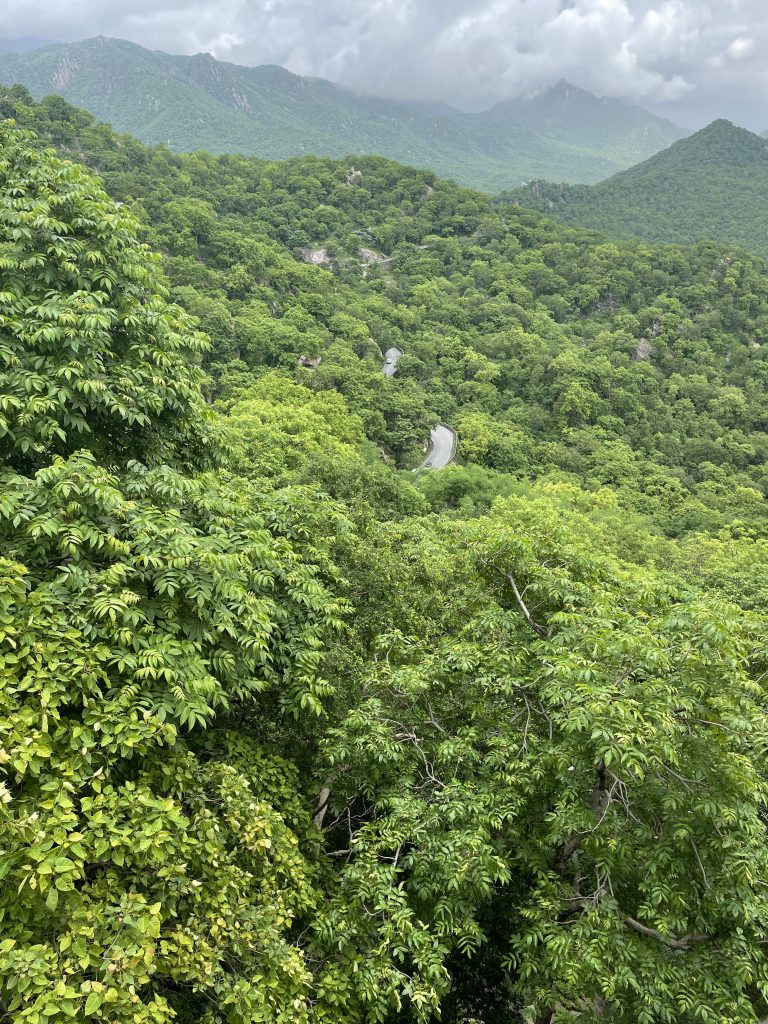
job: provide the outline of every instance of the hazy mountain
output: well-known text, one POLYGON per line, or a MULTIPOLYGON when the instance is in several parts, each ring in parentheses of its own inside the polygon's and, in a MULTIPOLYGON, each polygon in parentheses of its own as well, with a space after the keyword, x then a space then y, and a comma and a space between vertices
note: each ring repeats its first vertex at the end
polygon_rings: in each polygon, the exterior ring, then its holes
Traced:
POLYGON ((567 224, 591 227, 615 237, 634 237, 656 242, 691 242, 707 238, 741 245, 748 249, 768 256, 768 141, 725 120, 717 120, 702 130, 678 142, 649 159, 598 184, 590 186, 553 184, 540 180, 510 193, 513 200, 540 210, 567 224))
POLYGON ((648 111, 608 97, 598 97, 561 79, 552 89, 528 99, 507 101, 498 104, 482 116, 489 122, 497 125, 512 121, 526 125, 543 137, 599 153, 605 158, 623 166, 629 166, 666 147, 672 142, 685 136, 686 132, 668 120, 650 115, 648 111))
POLYGON ((680 128, 638 107, 596 97, 564 82, 532 99, 501 104, 482 114, 467 114, 443 103, 404 103, 360 95, 322 79, 301 77, 275 66, 243 67, 215 60, 211 55, 177 56, 145 49, 127 41, 100 37, 71 44, 59 44, 21 55, 0 55, 0 82, 24 84, 36 98, 52 91, 93 112, 98 117, 146 142, 166 144, 178 152, 197 149, 249 153, 273 159, 309 153, 339 157, 354 153, 374 153, 433 170, 458 182, 498 191, 538 176, 580 182, 595 182, 652 153, 685 133, 680 128))

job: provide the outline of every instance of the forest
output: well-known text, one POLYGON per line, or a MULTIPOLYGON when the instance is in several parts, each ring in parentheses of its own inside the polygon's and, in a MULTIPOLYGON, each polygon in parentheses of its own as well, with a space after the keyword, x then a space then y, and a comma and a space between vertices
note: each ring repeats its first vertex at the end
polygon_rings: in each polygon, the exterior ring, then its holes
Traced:
POLYGON ((758 1024, 768 1015, 768 783, 768 515, 768 270, 759 257, 713 242, 684 246, 610 240, 380 158, 263 160, 147 147, 53 96, 36 103, 21 86, 0 91, 0 1021, 28 1024, 105 1021, 121 1024, 428 1024, 758 1024), (458 432, 458 457, 447 469, 413 472, 438 421, 458 432), (402 349, 394 375, 382 373, 385 351, 402 349))

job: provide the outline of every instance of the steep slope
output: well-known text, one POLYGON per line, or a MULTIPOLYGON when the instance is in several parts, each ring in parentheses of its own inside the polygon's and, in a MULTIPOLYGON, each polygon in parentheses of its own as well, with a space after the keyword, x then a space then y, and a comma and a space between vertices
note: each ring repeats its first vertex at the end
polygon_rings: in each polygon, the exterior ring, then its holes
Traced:
POLYGON ((533 207, 564 223, 597 229, 615 237, 644 239, 649 241, 687 243, 707 239, 736 244, 762 255, 768 255, 768 143, 760 137, 725 120, 719 120, 638 165, 594 186, 569 186, 537 181, 513 192, 510 197, 520 204, 533 207))
POLYGON ((54 92, 146 142, 165 144, 177 151, 204 150, 250 154, 274 159, 310 153, 339 157, 354 153, 375 153, 431 170, 460 182, 493 191, 509 188, 533 177, 547 177, 579 182, 595 182, 681 136, 681 130, 641 109, 597 98, 564 84, 531 101, 499 106, 484 114, 467 114, 442 103, 402 103, 360 95, 321 79, 300 77, 276 66, 243 67, 214 60, 209 54, 178 56, 147 50, 128 41, 100 38, 52 46, 21 55, 0 54, 0 82, 24 84, 36 98, 54 92), (553 112, 548 118, 540 118, 542 104, 553 112), (574 118, 573 96, 580 114, 574 118))

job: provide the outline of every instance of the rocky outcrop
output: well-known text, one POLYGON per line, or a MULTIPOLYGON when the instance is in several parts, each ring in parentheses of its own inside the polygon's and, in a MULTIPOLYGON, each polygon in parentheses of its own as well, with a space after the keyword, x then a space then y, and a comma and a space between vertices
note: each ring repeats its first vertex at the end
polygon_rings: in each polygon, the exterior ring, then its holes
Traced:
POLYGON ((325 248, 312 249, 310 248, 303 248, 300 250, 302 259, 307 263, 318 266, 329 268, 333 263, 325 248))

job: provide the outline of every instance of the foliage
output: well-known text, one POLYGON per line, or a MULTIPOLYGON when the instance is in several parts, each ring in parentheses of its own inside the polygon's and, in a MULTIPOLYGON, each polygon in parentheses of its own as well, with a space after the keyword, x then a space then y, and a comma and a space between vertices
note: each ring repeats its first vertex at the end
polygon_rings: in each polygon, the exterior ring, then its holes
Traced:
POLYGON ((427 955, 412 955, 414 991, 429 983, 434 957, 453 947, 472 951, 484 937, 477 908, 494 899, 511 900, 509 914, 495 933, 521 1000, 538 1019, 636 1021, 753 1020, 753 1001, 768 981, 759 941, 766 908, 762 881, 765 870, 764 782, 754 755, 765 742, 764 694, 744 670, 746 647, 737 609, 675 588, 649 571, 623 565, 579 540, 579 518, 540 499, 501 502, 487 519, 448 530, 442 574, 452 582, 439 641, 393 632, 378 639, 383 657, 372 666, 363 697, 328 739, 326 756, 338 768, 334 806, 364 801, 365 811, 349 822, 340 815, 333 838, 351 851, 336 904, 341 915, 350 898, 365 902, 381 891, 376 913, 363 919, 372 957, 381 957, 397 916, 406 940, 416 923, 432 937, 427 955))
POLYGON ((706 243, 690 249, 604 242, 376 157, 350 164, 309 157, 283 164, 145 148, 53 98, 38 105, 16 88, 0 102, 46 142, 100 169, 116 208, 91 178, 18 128, 2 126, 4 248, 30 275, 0 300, 0 337, 10 352, 0 397, 43 388, 0 437, 0 1013, 25 1023, 106 1020, 120 1024, 370 1024, 521 1024, 756 1024, 765 1017, 766 823, 766 411, 764 358, 768 281, 759 260, 706 243), (442 417, 458 429, 460 462, 445 471, 412 474, 429 427, 442 417), (394 343, 404 352, 391 379, 382 374, 383 352, 394 343), (38 320, 46 303, 59 322, 45 347, 38 320), (136 234, 162 250, 172 307, 157 265, 136 234), (324 249, 326 266, 306 263, 305 248, 324 249))
POLYGON ((519 207, 495 206, 482 196, 373 157, 356 162, 357 177, 348 182, 350 165, 310 157, 277 165, 245 157, 177 156, 116 136, 56 99, 34 106, 18 90, 4 99, 5 108, 68 152, 82 154, 102 171, 109 193, 149 219, 148 241, 165 252, 173 297, 198 317, 212 341, 209 396, 230 402, 262 374, 276 369, 315 391, 337 390, 361 421, 368 440, 406 469, 418 464, 429 426, 442 419, 458 427, 463 458, 516 477, 564 474, 590 488, 616 486, 625 505, 654 520, 670 535, 729 527, 763 530, 766 463, 764 360, 768 299, 763 264, 739 251, 703 244, 690 249, 604 242, 585 232, 566 231, 519 207), (394 343, 404 350, 395 379, 381 375, 382 352, 394 343), (303 263, 301 250, 324 246, 332 262, 329 269, 303 263), (390 261, 365 263, 359 255, 361 245, 390 261), (323 360, 315 369, 296 365, 302 355, 323 360))
POLYGON ((305 713, 319 715, 331 688, 319 672, 322 646, 339 626, 340 603, 327 590, 333 571, 321 548, 333 518, 296 494, 267 502, 241 481, 185 476, 158 461, 201 432, 199 373, 182 360, 176 325, 189 322, 148 290, 145 311, 114 330, 108 318, 69 335, 81 358, 45 342, 51 356, 39 355, 38 307, 45 274, 50 308, 88 303, 74 255, 98 268, 122 306, 136 295, 130 269, 149 288, 146 255, 130 236, 131 220, 111 207, 86 174, 29 148, 29 138, 4 128, 6 211, 35 184, 48 207, 63 209, 80 238, 66 239, 60 261, 46 259, 45 232, 67 233, 67 222, 51 226, 38 207, 28 227, 6 220, 8 238, 29 248, 27 292, 13 285, 3 307, 3 330, 16 349, 2 395, 13 398, 17 381, 75 380, 80 389, 25 406, 21 425, 36 442, 30 458, 17 422, 0 437, 0 676, 0 730, 2 867, 0 871, 0 984, 3 1012, 30 1024, 76 1018, 121 1021, 200 1020, 202 1001, 231 1020, 295 1021, 306 1017, 309 971, 295 939, 296 922, 315 905, 308 812, 296 798, 295 768, 280 758, 266 723, 305 713), (71 446, 69 416, 82 410, 83 433, 97 452, 54 453, 71 446), (62 421, 54 444, 48 444, 52 408, 62 421), (123 405, 103 400, 110 383, 124 394, 123 405), (150 465, 125 458, 127 444, 150 465), (146 406, 134 429, 129 413, 146 406))
POLYGON ((136 222, 124 208, 117 209, 82 167, 50 159, 32 146, 32 136, 19 133, 0 123, 0 267, 3 276, 0 297, 0 431, 5 455, 19 468, 43 465, 55 454, 66 454, 87 443, 98 453, 110 448, 114 457, 201 459, 205 439, 199 392, 200 375, 189 363, 189 353, 202 351, 202 340, 183 311, 166 303, 159 285, 157 260, 136 243, 136 222))

